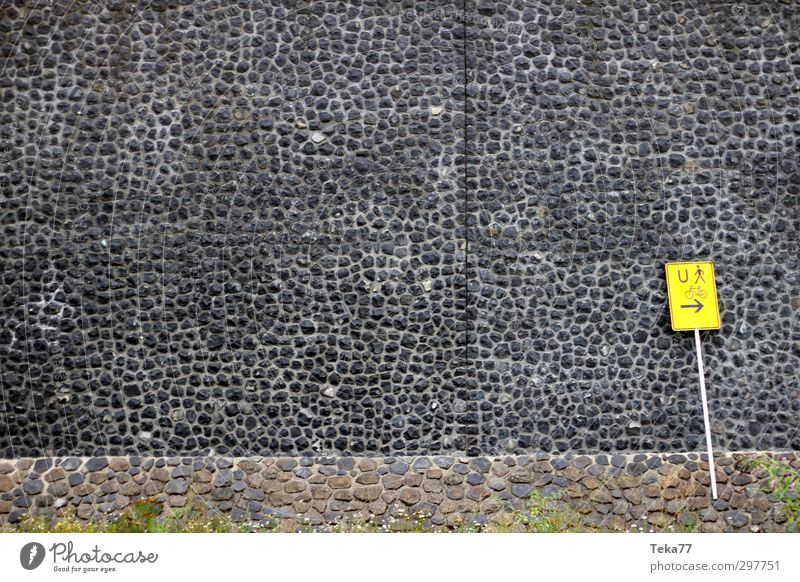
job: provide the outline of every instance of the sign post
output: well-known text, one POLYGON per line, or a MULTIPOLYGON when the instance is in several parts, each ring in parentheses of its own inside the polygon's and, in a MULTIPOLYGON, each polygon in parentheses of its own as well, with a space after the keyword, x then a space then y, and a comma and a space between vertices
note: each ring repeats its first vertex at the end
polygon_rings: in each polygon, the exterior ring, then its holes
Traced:
POLYGON ((708 453, 709 469, 713 499, 717 500, 717 488, 712 446, 701 343, 700 330, 719 329, 720 321, 713 262, 681 262, 679 263, 667 263, 665 267, 672 329, 676 331, 694 331, 706 441, 708 453))

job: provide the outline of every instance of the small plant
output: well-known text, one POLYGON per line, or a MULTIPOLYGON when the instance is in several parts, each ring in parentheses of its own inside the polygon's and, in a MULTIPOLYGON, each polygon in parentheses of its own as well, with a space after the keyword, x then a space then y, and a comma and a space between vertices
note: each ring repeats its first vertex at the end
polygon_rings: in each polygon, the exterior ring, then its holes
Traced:
POLYGON ((800 496, 797 491, 800 487, 800 472, 787 463, 783 457, 776 459, 772 457, 759 457, 753 456, 748 459, 748 464, 755 469, 754 476, 767 480, 764 491, 773 495, 776 501, 782 503, 787 515, 787 529, 791 531, 800 531, 800 496))
POLYGON ((570 508, 562 503, 563 492, 559 492, 545 495, 540 489, 534 489, 527 498, 525 507, 518 509, 506 503, 505 512, 501 513, 495 523, 490 526, 486 531, 505 532, 550 533, 572 531, 581 531, 580 517, 570 508))

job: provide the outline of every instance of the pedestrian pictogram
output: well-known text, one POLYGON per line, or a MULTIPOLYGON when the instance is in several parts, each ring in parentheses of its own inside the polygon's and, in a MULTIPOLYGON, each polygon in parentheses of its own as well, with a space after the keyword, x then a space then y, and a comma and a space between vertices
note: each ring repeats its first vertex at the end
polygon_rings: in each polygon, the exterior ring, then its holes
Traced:
POLYGON ((666 264, 666 271, 670 312, 672 327, 673 331, 691 331, 695 329, 706 330, 720 328, 720 321, 713 267, 713 262, 681 262, 666 264))
POLYGON ((717 489, 705 381, 705 377, 702 354, 700 330, 720 329, 720 320, 713 266, 712 262, 681 262, 665 264, 668 296, 672 329, 676 331, 694 331, 696 351, 705 429, 706 442, 708 453, 709 470, 713 499, 717 499, 717 489))

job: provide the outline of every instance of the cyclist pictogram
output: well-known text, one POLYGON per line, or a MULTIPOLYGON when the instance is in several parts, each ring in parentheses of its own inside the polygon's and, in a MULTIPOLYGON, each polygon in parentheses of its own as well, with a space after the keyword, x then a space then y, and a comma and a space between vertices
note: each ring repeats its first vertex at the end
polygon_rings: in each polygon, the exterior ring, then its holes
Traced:
POLYGON ((698 286, 692 286, 683 294, 687 299, 691 299, 695 297, 703 299, 707 297, 707 293, 702 287, 698 286))

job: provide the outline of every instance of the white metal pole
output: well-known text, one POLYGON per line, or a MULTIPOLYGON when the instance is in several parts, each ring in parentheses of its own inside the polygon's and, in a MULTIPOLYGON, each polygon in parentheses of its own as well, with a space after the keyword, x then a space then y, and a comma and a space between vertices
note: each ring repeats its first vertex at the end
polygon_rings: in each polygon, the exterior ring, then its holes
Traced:
POLYGON ((700 334, 699 329, 694 329, 701 394, 702 404, 704 418, 706 442, 708 453, 709 470, 712 489, 712 495, 713 499, 717 500, 717 489, 710 428, 705 382, 703 361, 700 334))

